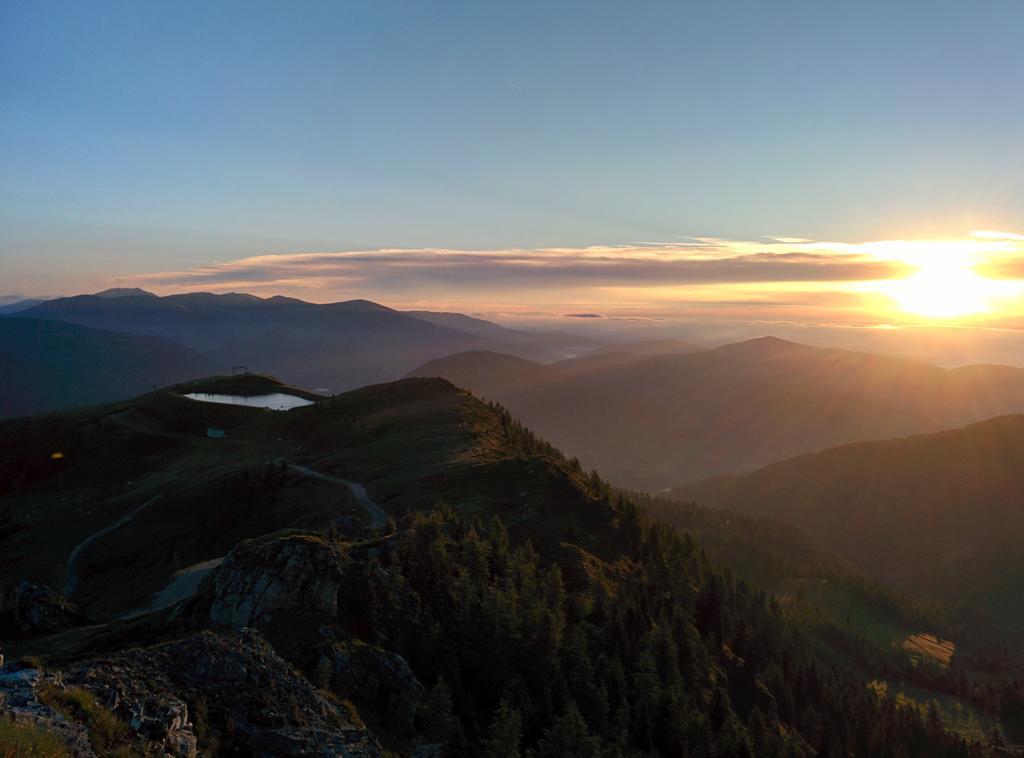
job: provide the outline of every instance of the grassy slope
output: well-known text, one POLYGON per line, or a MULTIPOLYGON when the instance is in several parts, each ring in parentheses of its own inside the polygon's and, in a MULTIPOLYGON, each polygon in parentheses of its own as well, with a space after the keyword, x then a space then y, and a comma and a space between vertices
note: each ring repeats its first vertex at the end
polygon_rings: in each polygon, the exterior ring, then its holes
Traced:
POLYGON ((240 510, 230 524, 218 525, 212 534, 201 534, 200 526, 232 478, 247 469, 251 474, 294 446, 264 434, 263 425, 271 411, 197 402, 160 391, 129 402, 0 424, 0 448, 14 471, 31 470, 34 481, 10 483, 15 487, 1 500, 11 519, 4 533, 0 576, 62 586, 67 558, 76 544, 149 500, 153 503, 132 521, 93 544, 83 558, 83 582, 74 599, 99 617, 131 609, 163 586, 177 569, 224 553, 245 536, 351 509, 354 503, 343 488, 293 476, 280 490, 273 511, 240 510), (227 429, 228 439, 206 438, 207 425, 227 429))
MULTIPOLYGON (((346 488, 288 473, 271 502, 262 502, 238 488, 238 477, 259 477, 271 461, 295 462, 365 484, 376 502, 396 515, 412 508, 429 508, 444 502, 465 512, 527 513, 546 524, 547 547, 554 550, 576 504, 581 528, 588 519, 581 475, 559 461, 514 448, 500 414, 442 380, 417 379, 366 388, 285 413, 191 401, 165 390, 126 403, 0 424, 0 450, 10 451, 11 471, 30 471, 32 481, 16 481, 2 500, 11 522, 3 533, 0 578, 27 579, 61 588, 68 556, 79 542, 151 500, 151 504, 132 520, 93 543, 82 557, 80 586, 72 598, 92 617, 108 618, 141 606, 181 568, 224 554, 239 540, 285 527, 314 527, 352 510, 355 504, 346 488), (207 439, 207 426, 225 429, 227 439, 207 439), (555 511, 540 504, 562 501, 566 507, 555 511)), ((274 391, 282 387, 271 379, 224 378, 202 386, 213 391, 274 391)))

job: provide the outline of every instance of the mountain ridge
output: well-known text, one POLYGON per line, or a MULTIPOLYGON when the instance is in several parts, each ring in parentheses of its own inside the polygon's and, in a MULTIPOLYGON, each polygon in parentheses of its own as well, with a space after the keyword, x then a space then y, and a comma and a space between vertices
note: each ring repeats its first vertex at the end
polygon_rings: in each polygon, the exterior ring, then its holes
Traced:
POLYGON ((117 400, 150 391, 153 386, 160 386, 209 371, 212 365, 196 352, 175 343, 158 338, 89 328, 63 322, 19 316, 0 319, 0 370, 3 380, 3 391, 0 395, 0 417, 25 415, 117 400))
MULTIPOLYGON (((200 354, 210 366, 245 366, 254 371, 281 376, 294 383, 336 392, 398 378, 426 360, 468 349, 495 349, 548 361, 597 344, 593 340, 562 335, 526 332, 472 319, 473 332, 454 328, 463 318, 423 318, 362 299, 320 305, 286 297, 263 298, 243 293, 218 294, 197 292, 162 297, 133 290, 111 290, 102 295, 82 295, 46 301, 4 318, 42 318, 91 328, 170 340, 200 354)), ((24 357, 27 361, 47 356, 36 356, 26 344, 24 357)))
POLYGON ((1024 513, 1018 498, 1024 484, 1024 414, 1010 414, 980 421, 960 428, 884 440, 855 442, 777 462, 746 474, 717 477, 673 488, 672 497, 741 513, 769 517, 795 525, 867 573, 902 590, 932 598, 974 600, 1013 619, 1019 625, 1024 619, 1008 600, 1013 587, 1024 587, 1024 566, 1018 565, 1019 545, 1024 538, 1024 513), (997 597, 984 597, 1003 583, 997 597))
POLYGON ((455 355, 429 362, 409 374, 442 376, 506 406, 529 426, 624 487, 653 490, 715 475, 747 470, 791 456, 857 440, 877 439, 949 428, 1001 414, 1024 411, 1024 369, 999 366, 977 366, 946 369, 912 360, 852 351, 818 348, 775 338, 760 338, 704 350, 606 361, 592 355, 537 367, 511 363, 499 370, 487 354, 455 355))

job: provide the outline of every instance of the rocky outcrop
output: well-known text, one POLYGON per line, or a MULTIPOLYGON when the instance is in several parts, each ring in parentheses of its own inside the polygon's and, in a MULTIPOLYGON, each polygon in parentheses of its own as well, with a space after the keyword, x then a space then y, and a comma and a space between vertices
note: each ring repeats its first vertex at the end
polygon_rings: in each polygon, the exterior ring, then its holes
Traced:
POLYGON ((62 714, 40 702, 38 692, 41 687, 59 683, 59 677, 34 668, 21 668, 9 666, 0 670, 0 712, 18 722, 31 724, 53 734, 59 738, 72 758, 95 758, 96 754, 90 745, 88 731, 85 726, 69 720, 62 714))
POLYGON ((388 719, 389 725, 394 731, 410 734, 414 731, 414 721, 417 710, 425 694, 425 690, 404 658, 399 655, 365 643, 353 641, 333 645, 324 655, 320 668, 330 668, 330 688, 343 697, 349 698, 361 705, 367 705, 388 719))
POLYGON ((80 618, 65 602, 62 597, 48 586, 23 581, 18 583, 10 583, 0 584, 0 639, 11 639, 38 636, 52 633, 79 623, 80 618))
MULTIPOLYGON (((104 706, 129 725, 135 734, 144 741, 158 747, 164 755, 180 758, 193 758, 197 756, 198 740, 189 717, 189 708, 181 698, 168 692, 151 691, 130 680, 120 687, 111 686, 106 678, 92 676, 90 669, 76 671, 67 681, 93 692, 104 706)), ((116 676, 123 672, 114 670, 110 673, 116 676)))
POLYGON ((130 650, 89 662, 68 673, 68 681, 90 689, 152 740, 160 742, 168 753, 183 755, 186 725, 188 734, 199 731, 219 741, 221 751, 261 755, 354 756, 380 756, 380 746, 371 734, 279 657, 259 633, 249 629, 234 633, 206 632, 147 648, 130 650), (187 721, 190 715, 204 722, 193 730, 187 721))
POLYGON ((215 624, 237 628, 270 624, 276 617, 295 611, 336 615, 338 608, 338 595, 345 573, 347 557, 343 549, 316 536, 293 535, 271 539, 246 541, 237 546, 205 581, 201 591, 209 602, 208 618, 215 624))

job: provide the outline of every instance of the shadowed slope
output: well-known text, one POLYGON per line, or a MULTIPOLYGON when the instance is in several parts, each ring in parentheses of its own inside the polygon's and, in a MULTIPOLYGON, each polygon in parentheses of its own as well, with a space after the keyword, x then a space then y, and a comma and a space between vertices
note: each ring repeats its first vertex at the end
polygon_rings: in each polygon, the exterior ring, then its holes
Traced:
POLYGON ((0 323, 0 372, 3 388, 0 392, 0 417, 32 414, 117 400, 149 391, 155 386, 161 386, 209 372, 210 362, 184 346, 163 339, 95 329, 48 320, 29 318, 1 318, 0 323))
POLYGON ((675 488, 672 493, 675 498, 781 520, 798 526, 866 572, 908 591, 922 592, 937 599, 982 599, 1005 615, 1024 621, 1017 602, 1008 602, 1014 589, 1024 588, 1024 564, 1019 555, 1024 536, 1024 415, 1013 415, 991 419, 959 429, 905 438, 850 444, 772 464, 746 475, 719 477, 675 488))

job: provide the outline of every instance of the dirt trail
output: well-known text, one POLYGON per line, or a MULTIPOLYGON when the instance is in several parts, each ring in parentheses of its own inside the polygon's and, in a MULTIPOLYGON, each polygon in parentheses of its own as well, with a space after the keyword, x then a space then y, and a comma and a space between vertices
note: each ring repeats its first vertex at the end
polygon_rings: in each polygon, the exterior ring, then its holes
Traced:
POLYGON ((78 570, 81 557, 92 543, 132 520, 136 516, 162 497, 158 494, 150 498, 137 508, 106 527, 88 537, 77 545, 70 554, 67 562, 65 580, 63 593, 65 598, 70 598, 79 583, 78 570))
MULTIPOLYGON (((188 567, 177 572, 167 586, 153 597, 147 605, 127 614, 122 618, 131 618, 166 608, 194 594, 204 578, 212 572, 223 561, 224 557, 218 557, 188 567)), ((370 527, 375 528, 384 528, 388 516, 369 496, 365 487, 358 483, 321 473, 304 466, 296 464, 288 464, 289 469, 301 475, 348 487, 361 507, 365 509, 370 516, 370 527)), ((140 508, 114 525, 94 535, 76 549, 76 552, 91 541, 116 528, 139 512, 140 508)), ((394 535, 385 535, 389 538, 394 535)))
POLYGON ((302 475, 345 486, 350 490, 358 502, 371 516, 369 526, 373 528, 381 528, 385 526, 387 519, 387 514, 368 495, 366 488, 362 484, 317 472, 305 466, 294 464, 288 464, 289 469, 302 475))

